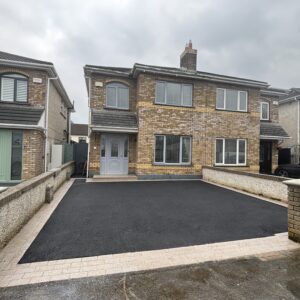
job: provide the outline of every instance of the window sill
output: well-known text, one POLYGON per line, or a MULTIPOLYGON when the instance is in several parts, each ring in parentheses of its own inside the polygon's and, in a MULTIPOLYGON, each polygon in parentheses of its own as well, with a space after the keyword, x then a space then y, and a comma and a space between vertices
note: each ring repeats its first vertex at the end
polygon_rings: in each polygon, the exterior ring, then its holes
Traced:
POLYGON ((269 119, 260 119, 261 122, 271 122, 271 120, 269 119))
POLYGON ((185 164, 169 163, 152 163, 153 166, 164 166, 166 167, 170 166, 175 167, 173 166, 180 167, 192 167, 192 164, 191 163, 185 164))
POLYGON ((215 108, 216 111, 228 112, 243 113, 250 113, 247 111, 243 111, 235 110, 231 110, 223 109, 215 108))
POLYGON ((113 110, 124 111, 128 111, 131 109, 127 108, 121 108, 113 107, 103 106, 104 109, 109 110, 113 110))
POLYGON ((6 104, 21 105, 31 105, 27 102, 29 101, 26 102, 22 102, 12 101, 4 101, 0 100, 0 105, 1 103, 6 104))
POLYGON ((250 166, 246 164, 240 165, 242 164, 236 165, 238 164, 214 164, 214 167, 248 167, 250 166))
POLYGON ((165 106, 172 107, 187 108, 193 108, 194 110, 195 106, 180 105, 166 104, 153 102, 154 105, 165 106))

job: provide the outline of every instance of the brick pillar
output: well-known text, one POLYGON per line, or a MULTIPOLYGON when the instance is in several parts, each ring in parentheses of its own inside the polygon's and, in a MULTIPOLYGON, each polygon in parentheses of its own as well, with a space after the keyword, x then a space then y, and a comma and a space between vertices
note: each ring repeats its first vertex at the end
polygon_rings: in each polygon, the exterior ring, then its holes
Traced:
POLYGON ((290 180, 283 182, 288 185, 288 235, 291 240, 295 241, 300 243, 300 180, 294 179, 296 180, 290 180))

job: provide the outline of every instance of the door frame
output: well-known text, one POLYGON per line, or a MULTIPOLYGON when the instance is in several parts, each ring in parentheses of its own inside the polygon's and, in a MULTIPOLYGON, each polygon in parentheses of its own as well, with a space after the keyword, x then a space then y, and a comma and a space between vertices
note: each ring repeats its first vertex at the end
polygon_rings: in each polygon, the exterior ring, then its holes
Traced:
POLYGON ((259 156, 260 160, 260 173, 268 174, 272 174, 272 157, 273 145, 273 141, 263 140, 261 140, 260 143, 260 152, 259 156), (263 147, 263 153, 261 153, 262 149, 263 147))
POLYGON ((102 133, 100 139, 100 167, 99 174, 102 176, 111 176, 128 175, 129 152, 129 138, 128 134, 108 133, 102 133), (111 157, 111 144, 112 140, 117 140, 115 139, 119 139, 118 144, 118 157, 114 158, 111 157), (112 162, 109 160, 118 160, 119 166, 120 168, 120 172, 113 172, 109 170, 109 164, 112 162), (125 142, 127 139, 127 156, 125 156, 125 142), (104 154, 106 156, 103 156, 103 152, 104 154))

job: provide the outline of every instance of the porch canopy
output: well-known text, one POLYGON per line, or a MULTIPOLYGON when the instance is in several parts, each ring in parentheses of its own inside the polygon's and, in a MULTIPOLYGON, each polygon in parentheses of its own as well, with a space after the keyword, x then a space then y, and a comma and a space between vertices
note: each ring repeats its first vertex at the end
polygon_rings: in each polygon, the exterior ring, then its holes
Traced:
POLYGON ((290 137, 284 129, 277 123, 265 122, 261 122, 260 125, 260 139, 263 140, 278 140, 289 139, 290 137))
POLYGON ((25 105, 1 104, 0 113, 0 128, 17 129, 31 129, 44 130, 44 117, 43 119, 44 109, 42 108, 30 106, 25 105))
POLYGON ((94 110, 94 108, 91 112, 91 123, 90 128, 92 132, 99 132, 132 133, 137 133, 138 131, 137 117, 135 112, 123 111, 112 111, 94 110))

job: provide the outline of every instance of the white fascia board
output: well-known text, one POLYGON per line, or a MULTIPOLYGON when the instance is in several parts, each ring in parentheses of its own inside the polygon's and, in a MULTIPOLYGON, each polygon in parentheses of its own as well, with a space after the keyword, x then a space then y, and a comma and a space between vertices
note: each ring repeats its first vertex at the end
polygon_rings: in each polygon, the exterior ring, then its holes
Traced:
POLYGON ((265 140, 278 140, 289 139, 292 137, 288 137, 274 136, 270 136, 260 135, 260 139, 265 140))
POLYGON ((91 125, 90 127, 93 132, 114 132, 131 133, 136 133, 138 132, 138 128, 124 127, 111 127, 99 126, 95 126, 91 125))
POLYGON ((13 129, 30 129, 43 131, 46 129, 42 126, 38 125, 34 125, 18 124, 1 123, 0 124, 0 128, 13 129))

